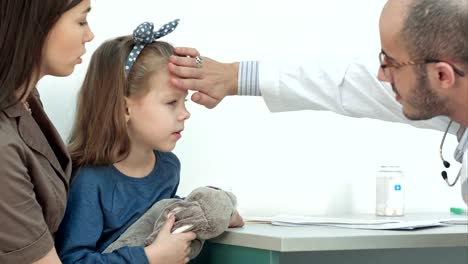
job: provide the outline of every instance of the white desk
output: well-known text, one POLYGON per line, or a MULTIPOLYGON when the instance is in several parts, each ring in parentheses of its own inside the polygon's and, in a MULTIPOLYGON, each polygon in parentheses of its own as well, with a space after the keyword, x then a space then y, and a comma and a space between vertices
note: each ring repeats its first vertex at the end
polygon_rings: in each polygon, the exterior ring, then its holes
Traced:
MULTIPOLYGON (((206 243, 201 255, 190 263, 243 264, 278 264, 282 263, 289 264, 322 263, 330 264, 334 263, 379 264, 410 263, 437 264, 468 264, 468 226, 464 225, 433 228, 409 231, 389 231, 365 230, 318 226, 296 227, 282 227, 265 224, 249 224, 242 228, 229 230, 219 237, 206 243)), ((428 219, 431 215, 418 215, 404 217, 408 219, 428 219)), ((447 213, 446 218, 451 217, 447 213)))

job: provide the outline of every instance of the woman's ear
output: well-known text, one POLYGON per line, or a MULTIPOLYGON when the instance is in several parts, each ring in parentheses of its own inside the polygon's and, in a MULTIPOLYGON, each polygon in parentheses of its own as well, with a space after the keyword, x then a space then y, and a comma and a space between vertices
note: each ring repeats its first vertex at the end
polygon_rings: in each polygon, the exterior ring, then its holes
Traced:
POLYGON ((131 117, 131 101, 128 97, 124 97, 124 109, 125 119, 126 123, 128 123, 131 117))

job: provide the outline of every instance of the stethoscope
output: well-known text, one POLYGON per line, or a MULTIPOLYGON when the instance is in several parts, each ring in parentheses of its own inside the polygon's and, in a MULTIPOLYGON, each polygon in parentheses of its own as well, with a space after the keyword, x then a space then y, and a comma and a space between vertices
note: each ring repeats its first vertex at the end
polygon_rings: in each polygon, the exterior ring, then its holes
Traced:
MULTIPOLYGON (((440 157, 442 161, 445 168, 449 168, 450 167, 450 163, 446 161, 443 157, 442 151, 444 142, 449 129, 453 121, 451 119, 446 129, 441 142, 439 152, 440 150, 440 157)), ((460 177, 462 169, 460 169, 457 176, 453 182, 451 184, 449 181, 447 176, 447 172, 445 170, 441 172, 442 177, 445 181, 449 187, 453 187, 457 182, 460 177)))

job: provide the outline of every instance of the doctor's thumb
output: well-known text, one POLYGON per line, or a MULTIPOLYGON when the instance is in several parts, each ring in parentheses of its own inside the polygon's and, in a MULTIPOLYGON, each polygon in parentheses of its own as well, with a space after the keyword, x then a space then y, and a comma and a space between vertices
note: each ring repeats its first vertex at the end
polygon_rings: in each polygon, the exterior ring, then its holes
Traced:
POLYGON ((200 92, 196 92, 191 96, 191 100, 196 103, 204 106, 210 109, 211 109, 217 106, 218 103, 219 105, 220 100, 216 99, 205 94, 200 92))

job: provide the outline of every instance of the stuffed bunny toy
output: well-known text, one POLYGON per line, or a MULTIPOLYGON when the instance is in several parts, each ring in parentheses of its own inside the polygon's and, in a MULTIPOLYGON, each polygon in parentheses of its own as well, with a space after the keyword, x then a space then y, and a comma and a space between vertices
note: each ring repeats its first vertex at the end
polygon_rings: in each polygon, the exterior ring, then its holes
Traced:
POLYGON ((138 220, 129 227, 126 232, 104 250, 103 253, 109 253, 116 249, 126 246, 146 246, 152 243, 156 238, 159 232, 166 221, 170 212, 175 215, 176 220, 172 229, 172 233, 179 233, 187 231, 192 231, 198 236, 191 244, 191 252, 189 257, 193 259, 199 254, 205 240, 219 236, 228 228, 231 217, 236 207, 237 200, 233 193, 213 187, 201 187, 194 190, 184 199, 165 199, 156 203, 138 220))

